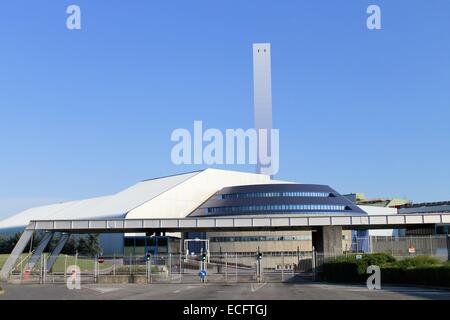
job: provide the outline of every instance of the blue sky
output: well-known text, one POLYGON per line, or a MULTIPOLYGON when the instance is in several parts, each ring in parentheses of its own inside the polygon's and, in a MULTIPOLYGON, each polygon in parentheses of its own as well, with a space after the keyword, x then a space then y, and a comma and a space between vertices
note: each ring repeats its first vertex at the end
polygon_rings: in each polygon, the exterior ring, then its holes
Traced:
MULTIPOLYGON (((308 183, 328 184, 340 192, 364 192, 368 196, 407 197, 415 201, 450 200, 450 124, 450 2, 446 0, 424 1, 345 0, 269 1, 265 0, 121 1, 80 0, 66 1, 19 1, 2 2, 0 12, 0 218, 34 205, 101 195, 116 192, 142 179, 198 169, 202 166, 173 166, 170 157, 172 131, 177 128, 192 128, 193 120, 203 120, 205 128, 249 128, 253 125, 252 42, 271 42, 272 53, 274 126, 280 129, 281 143, 280 157, 281 165, 276 178, 308 183), (372 32, 366 28, 366 8, 371 4, 380 5, 382 12, 382 30, 372 32), (80 5, 82 13, 82 30, 66 30, 66 8, 71 4, 80 5)), ((252 167, 222 166, 219 168, 251 171, 252 167)))

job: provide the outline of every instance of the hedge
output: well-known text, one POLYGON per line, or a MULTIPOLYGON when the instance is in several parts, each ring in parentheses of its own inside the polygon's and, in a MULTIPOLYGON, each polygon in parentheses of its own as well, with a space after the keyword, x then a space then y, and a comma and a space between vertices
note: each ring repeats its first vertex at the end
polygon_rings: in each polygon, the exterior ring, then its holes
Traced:
POLYGON ((450 287, 450 267, 446 266, 432 266, 428 267, 421 267, 408 269, 404 269, 396 267, 387 267, 381 269, 381 281, 386 283, 405 284, 413 284, 424 285, 441 286, 450 287))
POLYGON ((364 254, 361 259, 357 260, 355 255, 343 257, 324 263, 321 275, 324 280, 334 282, 361 283, 365 283, 369 276, 366 272, 368 265, 378 265, 381 269, 381 279, 382 283, 403 284, 411 284, 441 286, 446 286, 450 287, 450 262, 443 263, 436 259, 430 257, 420 256, 396 261, 392 256, 385 254, 364 254))

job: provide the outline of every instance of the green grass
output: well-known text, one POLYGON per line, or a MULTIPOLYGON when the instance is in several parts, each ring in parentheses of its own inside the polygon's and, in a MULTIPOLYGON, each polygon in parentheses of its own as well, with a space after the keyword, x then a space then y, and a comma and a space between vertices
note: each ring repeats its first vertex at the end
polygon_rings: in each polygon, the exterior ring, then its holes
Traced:
MULTIPOLYGON (((64 267, 66 266, 67 267, 75 264, 75 257, 73 256, 68 256, 67 258, 67 262, 65 262, 65 257, 64 255, 60 255, 57 259, 53 267, 52 271, 55 272, 64 272, 64 267)), ((94 269, 94 259, 92 258, 88 259, 82 258, 78 258, 76 262, 76 265, 81 268, 79 269, 83 272, 84 271, 93 271, 94 269)), ((112 267, 112 264, 106 261, 102 264, 98 264, 100 270, 108 269, 108 268, 112 267)))
MULTIPOLYGON (((75 264, 75 256, 68 256, 65 262, 65 255, 60 255, 57 259, 53 267, 52 272, 64 272, 64 266, 68 267, 75 264)), ((80 267, 81 271, 93 271, 94 267, 94 258, 87 259, 83 258, 78 258, 76 262, 79 267, 80 267)), ((0 254, 0 270, 8 258, 9 254, 0 254)), ((105 263, 99 265, 100 270, 108 269, 108 268, 112 267, 112 264, 105 261, 105 263)), ((26 254, 22 254, 20 261, 28 255, 26 254)), ((39 261, 38 263, 37 265, 39 265, 39 261)))
MULTIPOLYGON (((0 254, 0 269, 1 269, 9 256, 9 254, 0 254)), ((27 254, 22 254, 20 259, 19 260, 19 261, 27 256, 27 254)))

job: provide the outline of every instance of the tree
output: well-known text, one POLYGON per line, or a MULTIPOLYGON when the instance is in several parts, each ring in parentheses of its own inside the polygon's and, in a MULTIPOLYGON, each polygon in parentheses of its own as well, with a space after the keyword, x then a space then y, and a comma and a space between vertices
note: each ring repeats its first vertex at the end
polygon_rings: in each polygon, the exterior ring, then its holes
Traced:
POLYGON ((90 252, 88 243, 85 237, 80 237, 79 241, 78 242, 77 250, 80 255, 90 255, 90 252))
POLYGON ((19 240, 21 235, 21 233, 15 233, 15 234, 6 239, 6 244, 5 248, 7 252, 5 253, 11 253, 13 249, 19 240))
POLYGON ((6 249, 7 249, 6 246, 6 241, 5 237, 1 236, 0 237, 0 254, 4 254, 8 253, 6 249))
POLYGON ((100 245, 99 239, 99 235, 97 234, 89 234, 87 239, 89 250, 91 255, 96 255, 100 253, 101 253, 102 249, 100 245))
POLYGON ((75 255, 77 251, 78 243, 75 237, 71 236, 65 245, 62 251, 63 254, 74 255, 75 255))

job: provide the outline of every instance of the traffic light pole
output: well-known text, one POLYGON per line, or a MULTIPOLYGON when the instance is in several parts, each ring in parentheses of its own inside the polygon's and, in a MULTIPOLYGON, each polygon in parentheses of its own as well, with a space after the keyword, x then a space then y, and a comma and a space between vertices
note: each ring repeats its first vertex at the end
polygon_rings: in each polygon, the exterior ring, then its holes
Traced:
POLYGON ((257 256, 257 274, 257 281, 259 284, 262 280, 261 263, 262 257, 262 253, 260 251, 260 247, 258 247, 257 256))

